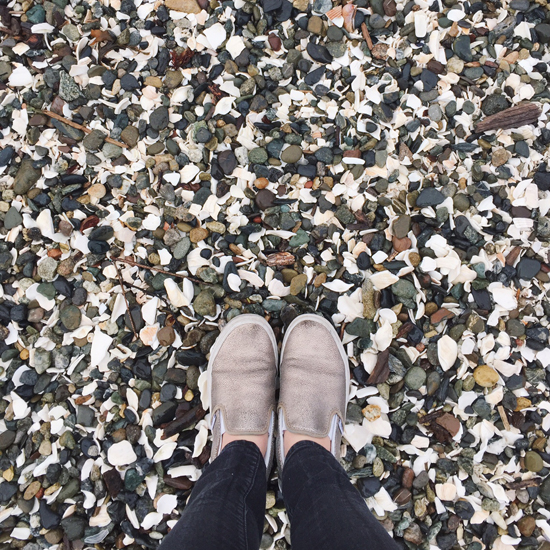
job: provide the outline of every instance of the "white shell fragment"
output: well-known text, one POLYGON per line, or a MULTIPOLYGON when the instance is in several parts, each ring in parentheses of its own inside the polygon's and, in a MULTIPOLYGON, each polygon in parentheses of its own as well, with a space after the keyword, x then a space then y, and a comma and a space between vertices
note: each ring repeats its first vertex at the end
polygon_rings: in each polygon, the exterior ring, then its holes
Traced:
POLYGON ((116 466, 124 466, 132 463, 138 459, 133 449, 131 444, 127 441, 121 441, 114 444, 109 448, 107 455, 108 460, 111 465, 116 466))
POLYGON ((441 368, 445 371, 449 370, 454 364, 457 358, 458 354, 458 346, 455 340, 453 340, 449 335, 444 335, 438 342, 438 357, 440 362, 441 368))

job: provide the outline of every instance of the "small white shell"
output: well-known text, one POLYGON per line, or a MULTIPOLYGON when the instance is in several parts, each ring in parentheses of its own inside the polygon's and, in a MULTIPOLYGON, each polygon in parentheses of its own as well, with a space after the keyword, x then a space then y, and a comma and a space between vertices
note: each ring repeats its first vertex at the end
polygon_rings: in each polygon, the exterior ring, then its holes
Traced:
POLYGON ((347 291, 354 286, 350 283, 346 283, 340 279, 336 279, 329 282, 323 283, 323 286, 329 290, 339 293, 343 293, 347 291))
POLYGON ((122 466, 130 464, 138 459, 131 444, 127 441, 120 441, 120 442, 113 444, 109 449, 107 454, 109 463, 114 466, 122 466))
POLYGON ((399 280, 399 278, 390 272, 386 270, 384 271, 378 272, 370 276, 370 280, 374 286, 376 290, 382 290, 393 284, 399 280))
POLYGON ((164 284, 168 297, 172 306, 179 308, 187 306, 190 304, 185 295, 173 279, 165 279, 164 284))
POLYGON ((153 459, 155 463, 171 458, 174 452, 177 447, 177 442, 168 441, 168 442, 162 445, 154 455, 153 459))
POLYGON ((161 514, 171 514, 174 509, 176 508, 177 504, 177 495, 164 494, 157 500, 156 507, 157 511, 161 514))
POLYGON ((454 364, 457 358, 458 354, 458 347, 456 341, 449 336, 445 334, 438 342, 438 357, 440 362, 441 368, 445 371, 449 370, 454 364))

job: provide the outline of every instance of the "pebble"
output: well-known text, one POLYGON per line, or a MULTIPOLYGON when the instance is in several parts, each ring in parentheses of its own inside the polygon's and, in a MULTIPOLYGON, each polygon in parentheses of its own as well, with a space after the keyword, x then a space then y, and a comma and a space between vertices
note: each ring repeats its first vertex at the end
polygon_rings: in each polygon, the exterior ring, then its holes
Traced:
POLYGON ((478 385, 482 387, 491 387, 495 385, 499 380, 499 376, 497 372, 492 368, 487 365, 482 365, 475 368, 473 374, 475 380, 478 385))

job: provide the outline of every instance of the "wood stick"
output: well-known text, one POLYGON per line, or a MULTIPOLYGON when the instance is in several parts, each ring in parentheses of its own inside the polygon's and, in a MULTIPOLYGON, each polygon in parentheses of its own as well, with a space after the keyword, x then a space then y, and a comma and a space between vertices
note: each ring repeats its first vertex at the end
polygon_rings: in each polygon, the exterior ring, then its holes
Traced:
POLYGON ((499 405, 497 408, 498 411, 501 419, 503 423, 505 430, 508 431, 510 430, 510 425, 505 411, 502 405, 499 405))
POLYGON ((508 129, 522 127, 520 126, 536 123, 541 113, 540 107, 534 103, 523 103, 504 110, 496 114, 487 117, 475 125, 475 132, 483 133, 484 132, 497 129, 508 129))
POLYGON ((366 25, 367 24, 363 23, 361 25, 361 30, 364 38, 367 43, 369 50, 372 51, 373 47, 372 39, 371 38, 366 25))
MULTIPOLYGON (((51 111, 43 110, 45 111, 38 111, 45 115, 60 121, 72 127, 80 130, 88 134, 92 132, 92 129, 88 128, 73 121, 55 113, 51 111)), ((115 140, 107 136, 105 139, 106 142, 119 146, 119 147, 127 149, 128 147, 126 144, 115 140)))
POLYGON ((171 273, 162 269, 141 264, 136 262, 132 260, 119 258, 111 258, 111 261, 116 262, 116 261, 124 263, 133 266, 138 267, 152 271, 154 271, 165 274, 164 275, 177 277, 183 279, 187 279, 198 284, 206 284, 208 285, 213 284, 195 278, 190 276, 175 273, 171 273))
POLYGON ((118 279, 120 284, 130 320, 132 330, 136 339, 138 339, 137 331, 135 325, 127 298, 124 283, 119 270, 115 262, 112 262, 116 270, 118 279))

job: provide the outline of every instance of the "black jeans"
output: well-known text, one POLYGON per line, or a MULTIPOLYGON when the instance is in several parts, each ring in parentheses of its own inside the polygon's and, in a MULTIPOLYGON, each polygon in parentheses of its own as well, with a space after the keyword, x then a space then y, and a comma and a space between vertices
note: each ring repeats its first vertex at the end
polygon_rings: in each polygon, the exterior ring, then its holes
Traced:
MULTIPOLYGON (((397 544, 374 517, 338 462, 327 450, 312 441, 304 441, 293 445, 285 460, 282 483, 283 495, 291 525, 292 550, 398 550, 397 544)), ((245 441, 237 441, 229 444, 212 464, 206 467, 201 477, 197 482, 180 520, 161 543, 159 550, 258 550, 263 530, 267 482, 264 460, 256 444, 245 441)))

